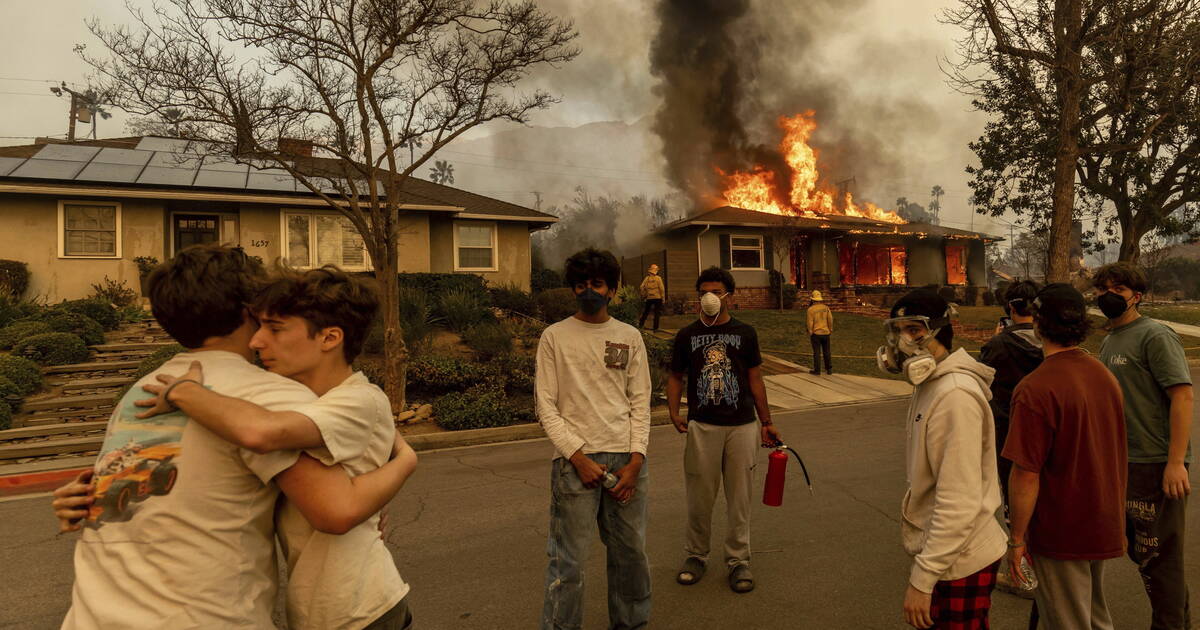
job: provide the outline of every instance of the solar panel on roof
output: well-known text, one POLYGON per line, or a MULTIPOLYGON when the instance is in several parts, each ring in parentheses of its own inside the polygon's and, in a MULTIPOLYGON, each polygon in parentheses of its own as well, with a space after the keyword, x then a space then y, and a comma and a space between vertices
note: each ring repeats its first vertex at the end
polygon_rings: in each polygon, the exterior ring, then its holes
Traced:
POLYGON ((9 176, 49 179, 58 179, 71 180, 81 171, 85 163, 78 161, 46 160, 47 159, 30 158, 12 172, 9 176))
POLYGON ((178 168, 158 166, 146 166, 135 183, 176 186, 190 186, 195 178, 196 168, 178 168))
POLYGON ((152 153, 153 157, 149 160, 149 166, 156 167, 182 168, 194 171, 201 165, 202 157, 190 154, 160 151, 152 153))
POLYGON ((48 144, 41 149, 34 157, 38 159, 49 160, 56 160, 86 162, 91 160, 100 151, 100 147, 65 144, 48 144))
POLYGON ((201 167, 202 171, 222 171, 246 173, 250 168, 248 164, 244 163, 240 163, 232 159, 220 156, 206 155, 203 163, 201 167))
POLYGON ((124 183, 134 183, 144 167, 138 165, 103 163, 96 161, 92 161, 74 178, 78 181, 90 181, 124 183))
POLYGON ((0 176, 7 176, 13 170, 23 162, 25 161, 25 158, 8 157, 0 157, 0 176))
POLYGON ((246 187, 250 189, 293 191, 297 190, 298 184, 287 172, 281 169, 267 169, 259 171, 255 170, 250 171, 248 183, 246 187))
POLYGON ((141 166, 147 165, 148 160, 154 155, 151 151, 146 151, 106 147, 101 150, 92 161, 93 163, 100 162, 110 164, 121 164, 141 166))
POLYGON ((244 189, 246 186, 247 174, 246 169, 240 172, 232 171, 213 170, 206 168, 202 168, 197 174, 194 183, 195 186, 202 187, 211 187, 244 189))

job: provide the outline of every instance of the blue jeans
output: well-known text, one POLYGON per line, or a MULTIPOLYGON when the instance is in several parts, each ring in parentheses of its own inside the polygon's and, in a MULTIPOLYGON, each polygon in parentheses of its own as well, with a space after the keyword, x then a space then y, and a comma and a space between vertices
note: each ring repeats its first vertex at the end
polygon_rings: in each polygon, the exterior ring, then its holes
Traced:
MULTIPOLYGON (((647 627, 651 609, 651 590, 648 560, 644 550, 648 483, 648 469, 644 462, 640 472, 634 496, 628 504, 622 505, 601 487, 586 489, 569 460, 556 457, 551 470, 551 518, 547 549, 549 559, 545 584, 545 596, 541 628, 545 630, 579 630, 583 625, 584 566, 597 525, 607 552, 609 629, 629 630, 647 627)), ((614 472, 629 463, 631 453, 595 453, 587 456, 614 472)))

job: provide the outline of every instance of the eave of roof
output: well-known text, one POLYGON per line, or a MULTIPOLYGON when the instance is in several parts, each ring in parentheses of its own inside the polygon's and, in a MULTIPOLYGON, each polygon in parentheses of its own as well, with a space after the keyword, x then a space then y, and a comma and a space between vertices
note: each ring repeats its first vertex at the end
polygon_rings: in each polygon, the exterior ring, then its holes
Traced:
POLYGON ((837 230, 855 234, 887 235, 906 234, 922 238, 930 236, 979 240, 986 243, 1005 240, 1000 237, 959 229, 920 223, 895 224, 856 217, 837 215, 827 215, 820 218, 797 216, 786 216, 730 206, 722 206, 663 226, 657 231, 665 233, 692 226, 728 226, 773 228, 783 226, 798 228, 837 230))

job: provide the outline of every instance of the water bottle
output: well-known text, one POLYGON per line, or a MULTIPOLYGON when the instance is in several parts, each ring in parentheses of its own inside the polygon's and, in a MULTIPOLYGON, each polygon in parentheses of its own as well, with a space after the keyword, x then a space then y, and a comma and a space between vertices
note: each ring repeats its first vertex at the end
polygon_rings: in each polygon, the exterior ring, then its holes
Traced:
POLYGON ((1031 591, 1037 588, 1038 584, 1036 574, 1033 567, 1030 563, 1027 555, 1022 555, 1019 562, 1020 580, 1017 580, 1017 584, 1020 589, 1024 591, 1031 591))

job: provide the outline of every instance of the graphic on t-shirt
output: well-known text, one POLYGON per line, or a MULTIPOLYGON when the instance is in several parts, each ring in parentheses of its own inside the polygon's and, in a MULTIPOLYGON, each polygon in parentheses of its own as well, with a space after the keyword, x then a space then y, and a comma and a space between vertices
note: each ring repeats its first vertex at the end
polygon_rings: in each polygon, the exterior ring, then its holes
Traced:
POLYGON ((623 370, 627 368, 629 360, 630 345, 626 344, 617 343, 605 341, 605 363, 607 368, 623 370))
POLYGON ((94 469, 95 499, 86 522, 89 527, 98 528, 109 522, 127 521, 139 510, 143 502, 153 497, 169 494, 178 478, 178 469, 175 461, 181 451, 181 436, 189 418, 180 411, 159 415, 146 419, 138 419, 135 414, 142 410, 132 404, 138 396, 132 391, 119 402, 119 407, 111 422, 94 469))
POLYGON ((697 391, 700 397, 699 406, 727 404, 733 406, 737 406, 740 390, 738 382, 733 372, 733 365, 728 355, 725 341, 717 340, 707 346, 703 350, 704 364, 700 371, 700 375, 697 391))

